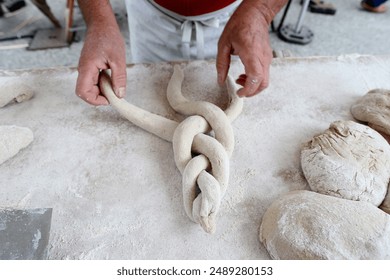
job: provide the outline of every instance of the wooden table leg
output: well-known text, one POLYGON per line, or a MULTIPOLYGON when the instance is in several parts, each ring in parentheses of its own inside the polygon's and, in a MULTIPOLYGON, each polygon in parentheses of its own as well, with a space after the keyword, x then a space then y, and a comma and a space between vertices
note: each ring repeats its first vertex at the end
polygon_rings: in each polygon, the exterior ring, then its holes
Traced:
POLYGON ((65 19, 66 20, 65 29, 66 39, 69 44, 72 42, 73 38, 73 31, 71 30, 73 23, 73 16, 74 0, 67 0, 66 12, 65 19))

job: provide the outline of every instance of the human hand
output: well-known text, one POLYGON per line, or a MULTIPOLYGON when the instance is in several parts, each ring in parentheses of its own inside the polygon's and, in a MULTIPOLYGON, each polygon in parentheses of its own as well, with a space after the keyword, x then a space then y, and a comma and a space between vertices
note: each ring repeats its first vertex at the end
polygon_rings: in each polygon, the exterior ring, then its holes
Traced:
POLYGON ((105 105, 109 104, 108 100, 102 95, 98 85, 99 75, 100 71, 106 69, 111 69, 111 77, 115 94, 120 98, 124 97, 126 85, 126 69, 125 46, 123 38, 117 25, 107 25, 102 23, 88 27, 88 29, 83 48, 81 52, 78 69, 79 74, 76 85, 76 94, 82 99, 88 103, 94 105, 105 105))
POLYGON ((241 74, 235 82, 243 87, 236 93, 242 97, 249 97, 257 94, 268 86, 269 82, 269 69, 272 59, 272 51, 269 41, 269 23, 272 19, 273 15, 270 10, 266 7, 259 5, 259 1, 243 1, 227 23, 218 43, 218 52, 216 64, 219 84, 223 84, 229 71, 231 55, 238 55, 244 66, 245 70, 245 74, 241 74))

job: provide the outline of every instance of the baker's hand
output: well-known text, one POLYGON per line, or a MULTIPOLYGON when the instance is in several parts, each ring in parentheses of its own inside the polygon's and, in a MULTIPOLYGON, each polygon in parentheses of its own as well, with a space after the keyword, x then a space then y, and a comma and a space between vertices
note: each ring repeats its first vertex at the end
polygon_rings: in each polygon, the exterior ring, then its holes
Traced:
POLYGON ((93 105, 105 105, 109 104, 108 100, 102 95, 98 85, 99 74, 102 69, 111 69, 112 82, 114 91, 119 98, 124 97, 126 85, 126 69, 125 46, 123 38, 117 26, 105 26, 104 24, 97 26, 89 26, 83 48, 81 52, 78 69, 79 73, 76 86, 76 94, 85 101, 93 105))
POLYGON ((229 71, 231 55, 238 55, 242 62, 245 68, 245 74, 240 75, 236 82, 244 87, 237 92, 240 97, 249 97, 257 94, 268 86, 269 80, 269 68, 272 58, 272 51, 269 41, 269 23, 273 16, 267 13, 269 10, 265 8, 261 9, 256 1, 243 1, 227 23, 218 43, 218 52, 216 64, 219 84, 223 84, 229 71))

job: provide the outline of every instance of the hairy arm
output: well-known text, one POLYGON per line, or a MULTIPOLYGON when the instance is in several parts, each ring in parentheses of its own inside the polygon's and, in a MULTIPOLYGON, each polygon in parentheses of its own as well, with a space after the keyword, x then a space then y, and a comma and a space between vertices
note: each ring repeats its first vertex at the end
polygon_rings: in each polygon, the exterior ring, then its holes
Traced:
POLYGON ((78 69, 79 73, 76 86, 76 94, 85 101, 93 105, 104 105, 108 104, 107 99, 102 95, 98 86, 98 82, 100 70, 105 69, 111 69, 113 86, 115 92, 118 97, 123 97, 125 93, 126 81, 126 68, 125 45, 109 1, 83 0, 78 0, 79 6, 82 12, 87 25, 87 32, 83 48, 81 52, 78 69))
POLYGON ((269 69, 272 58, 272 51, 269 40, 269 26, 274 17, 287 2, 287 0, 243 0, 226 25, 218 44, 218 51, 216 64, 218 75, 218 81, 221 85, 225 81, 230 65, 231 55, 238 55, 242 62, 245 68, 245 73, 239 76, 236 82, 244 87, 237 92, 241 97, 249 97, 255 95, 267 87, 269 82, 269 69))

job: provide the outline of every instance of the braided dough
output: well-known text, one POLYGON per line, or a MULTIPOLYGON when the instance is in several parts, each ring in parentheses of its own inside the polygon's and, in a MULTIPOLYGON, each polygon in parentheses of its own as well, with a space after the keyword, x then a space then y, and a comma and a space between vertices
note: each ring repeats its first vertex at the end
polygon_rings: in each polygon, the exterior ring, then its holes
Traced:
POLYGON ((230 102, 227 109, 223 111, 215 105, 204 101, 190 101, 183 96, 181 90, 184 74, 180 67, 176 65, 167 89, 167 98, 173 109, 180 113, 189 117, 180 123, 146 111, 131 104, 125 100, 117 98, 112 89, 110 78, 108 72, 102 72, 99 84, 101 90, 114 108, 124 117, 134 124, 151 133, 165 140, 173 143, 173 147, 175 162, 182 175, 183 197, 185 212, 192 221, 199 223, 206 232, 211 233, 215 231, 215 218, 218 212, 221 200, 227 188, 229 175, 229 160, 234 148, 234 137, 231 123, 242 111, 243 102, 236 94, 236 88, 234 80, 229 76, 227 80, 227 90, 230 102), (207 134, 211 129, 215 132, 215 139, 207 134))

